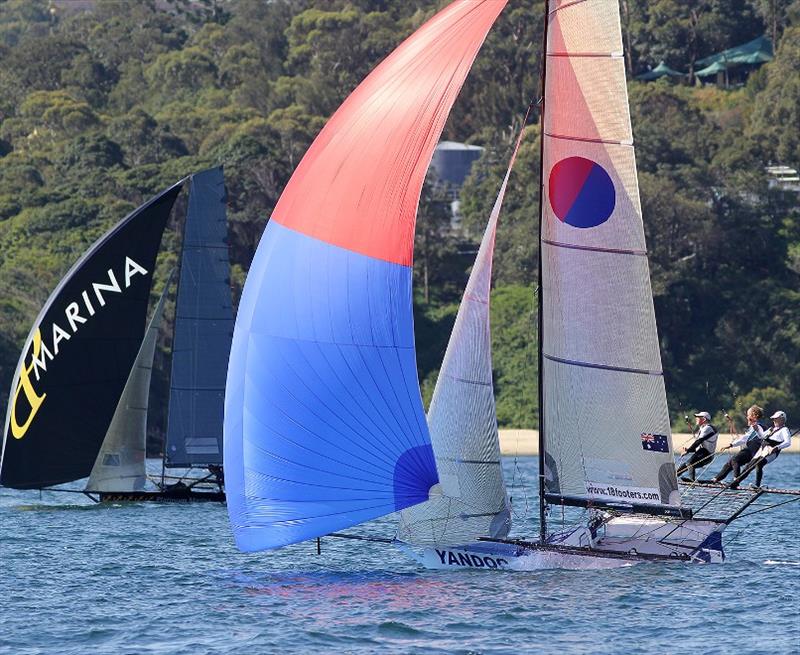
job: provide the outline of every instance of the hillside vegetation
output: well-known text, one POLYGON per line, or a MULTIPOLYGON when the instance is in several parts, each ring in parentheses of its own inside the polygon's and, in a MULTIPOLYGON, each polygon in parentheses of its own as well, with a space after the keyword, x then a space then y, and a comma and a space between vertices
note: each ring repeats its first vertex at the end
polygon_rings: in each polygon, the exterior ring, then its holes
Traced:
MULTIPOLYGON (((434 0, 167 0, 52 2, 45 0, 0 1, 0 389, 4 399, 25 337, 42 303, 65 271, 92 241, 145 199, 184 176, 211 165, 224 164, 229 193, 230 248, 236 297, 273 206, 308 145, 343 99, 383 57, 446 2, 434 0)), ((686 72, 700 58, 765 33, 776 40, 776 59, 749 76, 746 85, 728 89, 630 81, 629 88, 654 294, 671 411, 740 407, 754 401, 788 410, 790 421, 800 418, 800 220, 797 195, 771 188, 764 170, 768 162, 800 167, 800 2, 785 0, 621 0, 630 78, 661 61, 686 72)), ((493 202, 526 107, 537 92, 544 7, 543 0, 511 0, 483 48, 446 127, 444 137, 486 147, 462 193, 465 233, 452 234, 440 190, 426 184, 418 216, 416 322, 420 382, 429 399, 474 251, 493 202)), ((533 115, 513 176, 498 234, 492 314, 498 417, 504 427, 536 427, 536 217, 538 213, 538 117, 533 115)), ((160 285, 177 255, 176 225, 171 225, 159 266, 160 285)), ((154 386, 157 405, 163 401, 164 370, 154 386)))

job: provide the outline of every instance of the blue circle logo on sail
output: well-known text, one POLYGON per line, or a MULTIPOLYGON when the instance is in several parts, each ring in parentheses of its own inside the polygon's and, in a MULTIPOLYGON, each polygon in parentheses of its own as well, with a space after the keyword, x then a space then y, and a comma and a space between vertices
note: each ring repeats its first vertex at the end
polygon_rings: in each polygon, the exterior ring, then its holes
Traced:
POLYGON ((551 170, 549 178, 549 200, 554 213, 562 222, 577 228, 590 228, 599 226, 607 221, 615 208, 616 195, 613 181, 604 168, 596 162, 582 157, 568 157, 556 163, 551 170))

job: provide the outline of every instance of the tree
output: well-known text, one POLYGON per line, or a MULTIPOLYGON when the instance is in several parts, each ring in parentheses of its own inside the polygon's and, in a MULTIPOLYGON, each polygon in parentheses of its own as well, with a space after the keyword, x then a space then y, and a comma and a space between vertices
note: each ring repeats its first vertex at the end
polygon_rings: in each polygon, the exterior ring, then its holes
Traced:
POLYGON ((351 7, 345 9, 329 11, 317 9, 308 9, 294 16, 287 31, 289 46, 287 61, 287 68, 292 75, 306 77, 311 81, 315 92, 310 94, 299 94, 292 100, 302 106, 310 113, 326 117, 330 115, 346 96, 399 41, 389 14, 382 12, 362 13, 351 7))
POLYGON ((800 25, 789 28, 785 31, 774 61, 768 67, 766 87, 755 98, 751 124, 749 132, 760 145, 760 150, 765 160, 788 165, 800 170, 800 25))
POLYGON ((422 301, 426 304, 431 303, 431 288, 437 289, 442 296, 436 300, 457 298, 463 283, 454 289, 448 289, 450 282, 463 276, 464 262, 459 260, 454 236, 451 227, 450 199, 444 186, 436 180, 435 173, 431 170, 423 186, 416 220, 414 280, 417 288, 422 290, 422 301))
POLYGON ((162 161, 167 158, 188 154, 184 145, 180 140, 159 124, 152 116, 139 108, 111 121, 107 131, 108 137, 122 147, 126 164, 136 166, 146 163, 153 163, 162 161))

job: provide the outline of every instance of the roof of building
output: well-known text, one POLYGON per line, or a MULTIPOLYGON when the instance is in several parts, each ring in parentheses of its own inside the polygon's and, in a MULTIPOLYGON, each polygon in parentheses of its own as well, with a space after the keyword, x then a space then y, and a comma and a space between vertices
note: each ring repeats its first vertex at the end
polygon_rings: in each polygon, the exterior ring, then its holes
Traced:
POLYGON ((716 54, 697 60, 696 65, 700 67, 710 67, 711 65, 719 62, 726 67, 733 65, 749 64, 753 65, 773 60, 773 49, 771 40, 765 36, 761 36, 753 40, 744 44, 728 49, 716 54))
POLYGON ((685 75, 667 66, 665 62, 661 61, 656 67, 644 73, 637 76, 636 79, 644 81, 648 81, 658 79, 665 76, 681 76, 685 75))
POLYGON ((475 151, 483 151, 484 147, 457 142, 449 141, 441 141, 436 147, 437 150, 452 150, 475 151))

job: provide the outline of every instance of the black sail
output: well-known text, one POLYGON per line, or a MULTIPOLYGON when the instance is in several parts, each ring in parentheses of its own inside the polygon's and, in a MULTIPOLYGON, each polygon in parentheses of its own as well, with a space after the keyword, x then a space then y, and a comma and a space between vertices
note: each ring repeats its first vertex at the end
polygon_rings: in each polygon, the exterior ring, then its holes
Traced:
POLYGON ((222 168, 214 168, 192 176, 184 233, 176 307, 168 423, 165 451, 165 462, 168 467, 204 466, 222 463, 222 437, 224 393, 234 321, 230 284, 230 270, 227 233, 226 198, 222 168))
POLYGON ((45 303, 26 342, 13 381, 6 416, 0 474, 0 484, 15 488, 39 488, 83 478, 89 475, 143 339, 154 267, 166 222, 182 185, 182 180, 135 210, 92 245, 64 277, 45 303))

